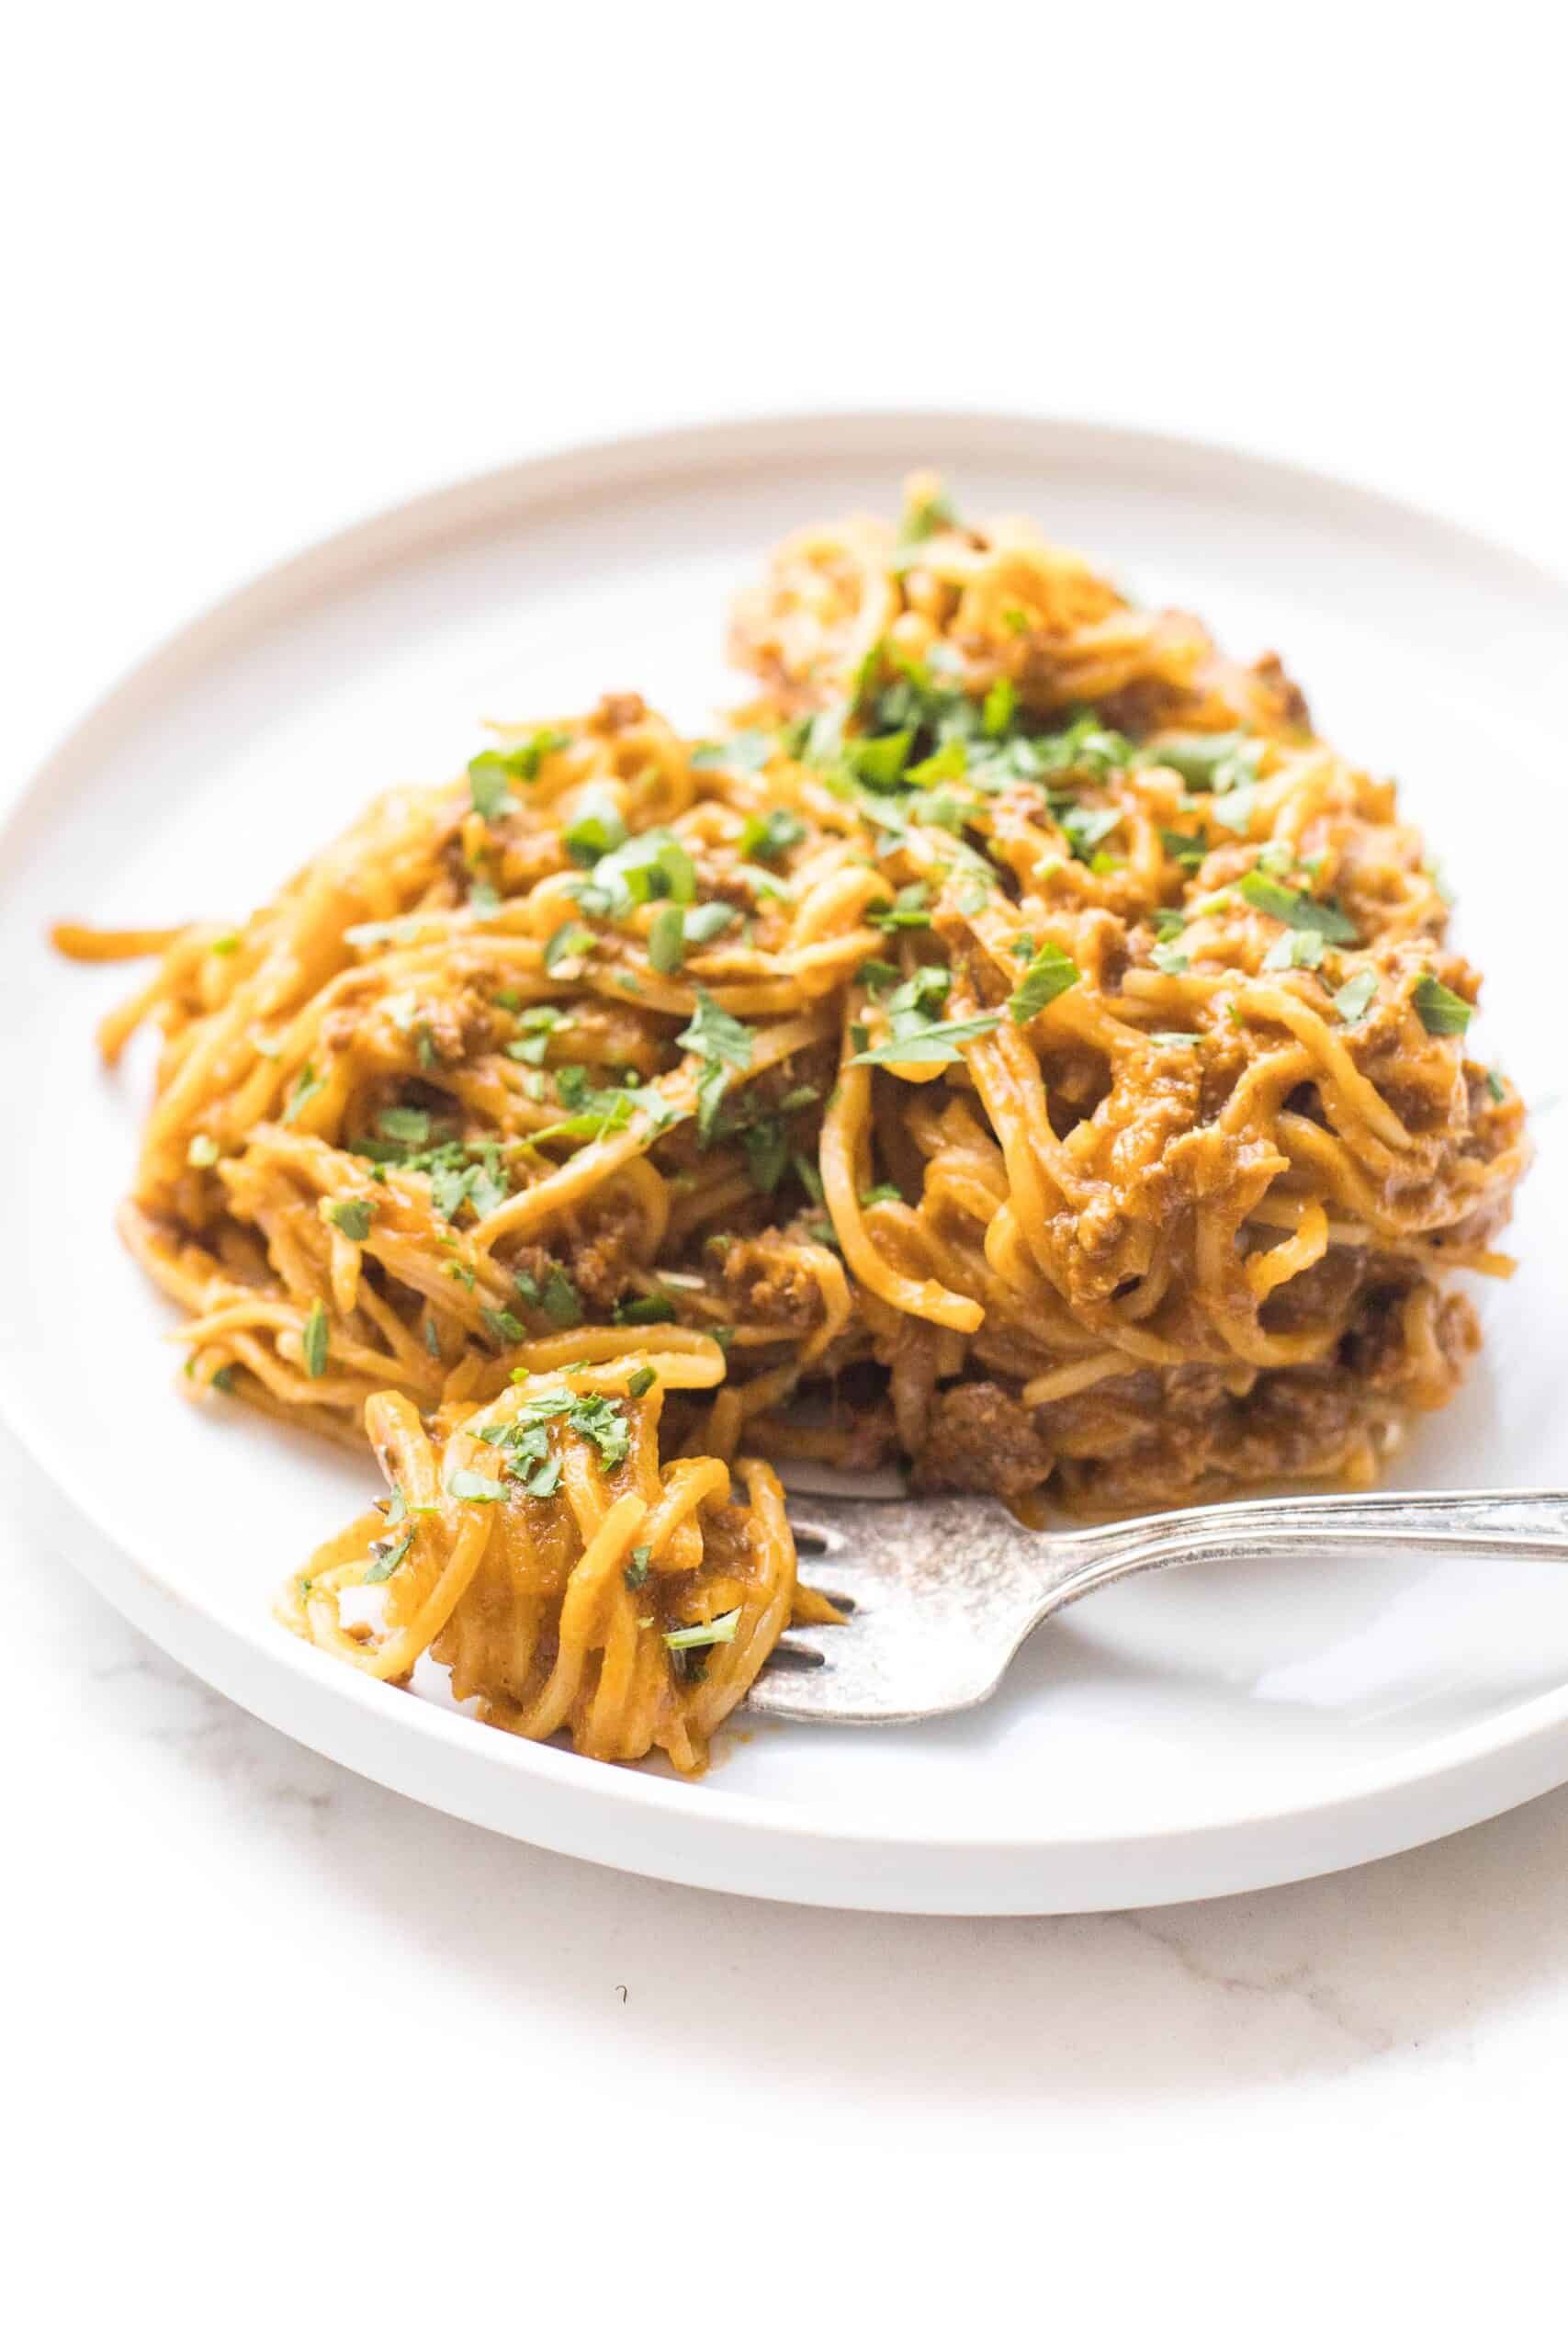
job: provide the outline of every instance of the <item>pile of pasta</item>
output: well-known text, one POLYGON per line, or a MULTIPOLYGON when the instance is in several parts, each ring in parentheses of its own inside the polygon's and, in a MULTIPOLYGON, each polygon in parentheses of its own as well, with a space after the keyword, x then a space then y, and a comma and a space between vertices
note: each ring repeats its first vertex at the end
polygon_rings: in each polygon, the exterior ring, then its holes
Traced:
MULTIPOLYGON (((485 1721, 536 1739, 567 1729, 581 1750, 605 1760, 637 1759, 657 1746, 684 1772, 704 1769, 710 1733, 740 1701, 791 1617, 831 1619, 831 1607, 795 1589, 794 1549, 778 1478, 764 1463, 739 1463, 746 1499, 734 1501, 729 1467, 716 1456, 660 1460, 660 1424, 664 1395, 722 1378, 712 1344, 522 1374, 492 1403, 447 1407, 428 1418, 397 1390, 374 1394, 365 1409, 366 1430, 388 1482, 389 1495, 323 1547, 285 1590, 280 1613, 298 1634, 384 1679, 404 1680, 426 1652, 449 1669, 455 1697, 478 1700, 485 1721)), ((547 1359, 563 1353, 558 1340, 532 1352, 547 1359)))
POLYGON ((163 1030, 154 1100, 123 1234, 182 1314, 186 1384, 376 1449, 389 1490, 290 1585, 288 1621, 358 1668, 397 1681, 428 1651, 499 1724, 622 1758, 659 1747, 689 1770, 794 1612, 810 1615, 769 1457, 902 1466, 919 1486, 998 1492, 1022 1513, 1155 1508, 1267 1480, 1371 1477, 1411 1417, 1450 1395, 1477 1332, 1457 1274, 1508 1271, 1494 1245, 1528 1155, 1517 1094, 1463 1048, 1478 977, 1446 944, 1447 900, 1393 791, 1323 743, 1277 659, 1235 664, 1187 615, 1145 611, 1024 521, 964 523, 933 478, 915 480, 897 522, 862 517, 791 538, 735 610, 731 645, 759 692, 716 738, 688 740, 629 692, 580 716, 503 728, 453 784, 389 792, 250 920, 155 933, 57 933, 74 955, 158 954, 154 975, 103 1035, 111 1061, 148 1014, 163 1030))

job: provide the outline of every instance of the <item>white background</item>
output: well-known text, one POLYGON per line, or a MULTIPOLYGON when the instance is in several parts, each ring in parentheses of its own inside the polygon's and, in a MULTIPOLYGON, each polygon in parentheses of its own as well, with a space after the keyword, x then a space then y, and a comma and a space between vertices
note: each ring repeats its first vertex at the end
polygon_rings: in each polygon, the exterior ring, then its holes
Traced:
MULTIPOLYGON (((133 1638, 54 1556, 48 1501, 6 1444, 0 1464, 7 1654, 0 1749, 15 1911, 0 1942, 6 2024, 17 2341, 30 2347, 143 2326, 158 2344, 601 2338, 1056 2335, 1120 2347, 1157 2325, 1209 2343, 1555 2340, 1568 2016, 1568 1797, 1421 1854, 1280 1894, 1137 1917, 964 1925, 791 1912, 638 1883, 493 1840, 354 1781, 209 1696, 133 1638)), ((1170 428, 1304 459, 1418 499, 1568 567, 1563 462, 1562 79, 1542 6, 737 7, 85 6, 56 2, 14 28, 0 81, 7 357, 0 373, 0 658, 9 785, 118 670, 199 605, 297 544, 410 491, 566 439, 708 413, 919 401, 1032 408, 1170 428)), ((85 1406, 113 1411, 112 1375, 82 1334, 85 1406)), ((60 1148, 7 1102, 9 1148, 60 1148)))

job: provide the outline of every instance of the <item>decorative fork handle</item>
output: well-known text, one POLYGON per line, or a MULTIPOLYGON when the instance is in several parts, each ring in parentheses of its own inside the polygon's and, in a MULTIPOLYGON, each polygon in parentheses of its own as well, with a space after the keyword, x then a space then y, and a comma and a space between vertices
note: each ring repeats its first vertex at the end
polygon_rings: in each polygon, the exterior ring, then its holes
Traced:
POLYGON ((1125 1577, 1160 1566, 1310 1554, 1411 1551, 1568 1560, 1568 1491, 1496 1490, 1308 1496, 1201 1506, 1074 1532, 1075 1560, 1064 1560, 1040 1596, 1040 1618, 1125 1577))
POLYGON ((1399 1551, 1568 1561, 1568 1491, 1488 1491, 1303 1496, 1204 1506, 1098 1526, 1031 1532, 998 1500, 964 1496, 822 1499, 817 1517, 791 1507, 807 1575, 831 1597, 837 1589, 852 1611, 841 1627, 807 1628, 782 1642, 750 1697, 753 1713, 788 1718, 864 1724, 916 1721, 976 1705, 991 1695, 1023 1638, 1063 1608, 1126 1577, 1183 1564, 1399 1551))

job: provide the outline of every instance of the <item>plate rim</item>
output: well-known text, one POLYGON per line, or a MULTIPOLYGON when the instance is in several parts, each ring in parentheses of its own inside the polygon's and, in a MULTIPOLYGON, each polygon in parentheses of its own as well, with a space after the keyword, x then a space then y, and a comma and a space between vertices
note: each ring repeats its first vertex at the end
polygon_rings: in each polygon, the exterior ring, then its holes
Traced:
MULTIPOLYGON (((67 1553, 114 1606, 183 1663, 263 1718, 387 1785, 517 1838, 683 1883, 866 1909, 1034 1913, 1176 1901, 1273 1884, 1372 1859, 1477 1822, 1568 1779, 1568 1683, 1462 1729, 1416 1740, 1384 1758, 1323 1775, 1314 1794, 1210 1819, 1117 1832, 981 1828, 962 1838, 863 1811, 840 1825, 797 1803, 671 1781, 500 1735, 457 1713, 408 1701, 292 1641, 272 1623, 201 1600, 119 1544, 107 1509, 79 1493, 45 1416, 34 1409, 19 1352, 0 1340, 0 1415, 68 1510, 77 1536, 67 1553), (757 1842, 755 1867, 679 1850, 644 1857, 614 1826, 653 1818, 677 1826, 694 1848, 706 1831, 743 1832, 757 1842), (372 1726, 418 1757, 447 1759, 446 1786, 416 1789, 355 1759, 375 1740, 372 1726), (529 1786, 552 1793, 557 1819, 498 1818, 503 1792, 529 1786), (863 1885, 843 1865, 874 1853, 897 1859, 898 1890, 863 1885), (799 1881, 801 1852, 837 1859, 824 1891, 799 1881), (1279 1842, 1274 1862, 1242 1857, 1269 1837, 1279 1842), (316 1692, 303 1725, 295 1693, 316 1692), (227 1642, 240 1658, 214 1657, 227 1642)), ((591 437, 472 471, 372 510, 249 574, 152 642, 90 703, 0 808, 0 862, 35 839, 63 772, 97 762, 97 738, 165 699, 243 639, 337 593, 378 562, 399 562, 485 514, 523 516, 633 480, 666 479, 756 458, 855 458, 911 439, 983 438, 995 455, 1111 453, 1167 480, 1249 476, 1321 513, 1328 506, 1493 571, 1568 616, 1568 581, 1539 559, 1426 506, 1308 465, 1194 436, 1045 413, 911 403, 902 406, 766 411, 591 437)))

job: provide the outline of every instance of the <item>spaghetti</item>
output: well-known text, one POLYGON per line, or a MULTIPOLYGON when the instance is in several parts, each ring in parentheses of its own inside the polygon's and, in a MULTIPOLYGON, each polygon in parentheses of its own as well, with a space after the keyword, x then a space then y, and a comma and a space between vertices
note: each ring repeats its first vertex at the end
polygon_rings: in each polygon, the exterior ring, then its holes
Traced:
POLYGON ((1494 1245, 1528 1156, 1517 1094, 1462 1051, 1477 977, 1445 944, 1447 903, 1389 784, 1352 769, 1321 739, 1276 659, 1240 668, 1186 615, 1145 612, 1025 523, 962 524, 933 478, 918 479, 897 526, 863 518, 793 537, 735 610, 732 645, 761 690, 720 741, 685 741, 634 695, 608 695, 590 716, 502 730, 455 785, 389 794, 243 926, 56 934, 71 955, 158 954, 154 977, 103 1032, 110 1061, 152 1012, 164 1042, 124 1238, 184 1314, 185 1382, 377 1450, 390 1495, 321 1551, 285 1596, 288 1623, 360 1668, 399 1682, 428 1651, 498 1724, 617 1758, 660 1747, 689 1771, 792 1616, 829 1611, 800 1586, 777 1482, 755 1453, 863 1466, 901 1458, 919 1486, 996 1491, 1022 1510, 1148 1509, 1268 1479, 1370 1477, 1414 1413, 1448 1398, 1477 1336, 1456 1272, 1506 1272, 1494 1245))

